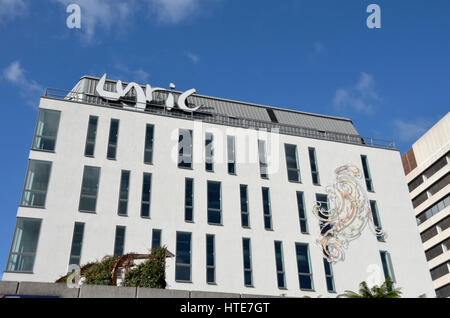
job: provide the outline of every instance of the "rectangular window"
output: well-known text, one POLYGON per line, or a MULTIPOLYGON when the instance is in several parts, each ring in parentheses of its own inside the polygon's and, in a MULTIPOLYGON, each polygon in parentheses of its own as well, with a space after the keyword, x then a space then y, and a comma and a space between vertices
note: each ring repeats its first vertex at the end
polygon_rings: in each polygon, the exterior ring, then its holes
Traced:
POLYGON ((263 140, 258 140, 259 161, 260 167, 260 172, 261 178, 266 179, 268 179, 269 178, 268 173, 268 167, 266 153, 266 142, 263 140))
POLYGON ((276 262, 277 278, 277 283, 279 288, 286 288, 285 275, 284 266, 283 253, 282 242, 276 240, 274 244, 275 248, 275 258, 276 262))
POLYGON ((227 148, 228 168, 228 173, 234 175, 236 174, 236 163, 235 144, 235 136, 227 136, 227 148))
POLYGON ((299 281, 300 289, 305 290, 314 290, 312 272, 311 268, 309 252, 308 244, 302 244, 296 243, 296 250, 297 262, 299 281))
POLYGON ((126 216, 127 214, 128 201, 129 193, 130 171, 122 170, 121 175, 120 189, 119 193, 118 214, 121 215, 126 216))
POLYGON ((80 265, 81 254, 83 241, 85 224, 79 222, 75 222, 72 241, 70 257, 69 261, 69 265, 80 265))
POLYGON ((332 267, 328 260, 324 258, 323 260, 325 272, 326 279, 327 289, 329 292, 335 292, 334 280, 333 275, 332 267))
POLYGON ((16 272, 27 272, 31 273, 33 270, 41 225, 41 219, 23 218, 17 218, 17 221, 7 267, 7 271, 16 272))
POLYGON ((319 173, 318 168, 315 148, 310 148, 312 147, 308 148, 310 163, 311 170, 312 176, 312 181, 314 185, 320 185, 319 173))
POLYGON ((96 138, 98 122, 98 117, 96 116, 90 116, 89 118, 87 135, 86 139, 85 150, 85 156, 92 157, 94 156, 96 138))
POLYGON ((53 151, 55 150, 56 141, 60 118, 60 111, 50 110, 44 109, 40 109, 34 137, 32 149, 36 150, 53 151))
POLYGON ((175 279, 176 281, 185 282, 191 282, 191 233, 183 232, 177 232, 176 249, 176 260, 175 279))
POLYGON ((150 210, 151 186, 151 182, 152 174, 150 173, 144 173, 143 176, 142 194, 141 205, 141 217, 146 218, 150 218, 150 210))
POLYGON ((221 197, 221 183, 219 182, 208 181, 207 186, 207 196, 208 218, 208 224, 220 225, 222 224, 221 197))
POLYGON ((386 251, 380 251, 380 253, 382 264, 385 279, 390 278, 391 282, 394 283, 395 281, 394 272, 393 274, 393 269, 390 256, 388 252, 386 251))
POLYGON ((81 190, 79 207, 79 211, 86 212, 92 212, 92 213, 96 211, 96 206, 99 184, 100 172, 100 168, 98 167, 85 166, 84 168, 82 186, 81 190))
POLYGON ((291 182, 301 182, 300 170, 299 169, 297 153, 297 146, 295 145, 285 144, 285 152, 288 180, 291 182))
POLYGON ((300 227, 301 233, 306 234, 308 234, 308 229, 307 220, 304 202, 304 197, 303 192, 298 192, 300 191, 296 192, 297 200, 298 211, 300 227))
MULTIPOLYGON (((372 215, 373 221, 377 232, 382 231, 381 221, 380 218, 378 210, 376 201, 370 200, 370 204, 372 215)), ((381 242, 384 242, 384 236, 382 235, 377 235, 377 240, 381 242)))
POLYGON ((328 231, 331 229, 331 225, 325 223, 328 223, 324 220, 328 219, 328 216, 326 212, 329 210, 328 197, 326 194, 316 194, 316 201, 319 206, 320 210, 324 210, 324 213, 319 213, 319 215, 323 220, 320 221, 320 227, 322 236, 323 235, 328 231))
POLYGON ((374 192, 373 184, 371 176, 369 167, 368 162, 367 156, 363 155, 361 155, 361 159, 363 168, 367 190, 371 192, 374 192))
POLYGON ((179 154, 178 163, 178 167, 181 168, 192 168, 192 151, 193 143, 192 134, 193 136, 192 130, 180 129, 179 131, 178 148, 179 154))
POLYGON ((262 190, 263 209, 264 219, 264 225, 266 230, 272 230, 272 221, 271 212, 270 197, 269 188, 263 187, 262 190))
POLYGON ((246 185, 240 185, 240 196, 241 216, 241 223, 242 227, 247 228, 251 227, 250 226, 249 214, 248 197, 248 186, 246 185))
POLYGON ((161 241, 162 231, 159 229, 153 229, 152 232, 152 249, 158 248, 161 247, 161 241))
POLYGON ((243 238, 243 255, 244 275, 244 282, 245 286, 253 286, 252 271, 251 249, 251 243, 249 238, 243 238))
POLYGON ((123 255, 124 253, 125 236, 126 228, 125 226, 116 226, 115 238, 114 249, 114 255, 119 256, 123 255))
POLYGON ((213 235, 208 235, 207 233, 206 238, 206 279, 208 284, 215 284, 216 280, 215 275, 215 236, 213 235))
POLYGON ((213 156, 214 158, 213 139, 213 134, 211 133, 206 133, 205 136, 205 170, 209 172, 213 172, 214 170, 214 161, 213 156))
POLYGON ((107 155, 107 159, 113 160, 116 159, 117 147, 118 138, 119 126, 119 120, 115 119, 111 119, 110 127, 108 144, 107 155))
POLYGON ((193 210, 194 190, 194 183, 193 179, 187 178, 186 177, 185 184, 185 221, 188 222, 193 222, 193 210))
POLYGON ((150 124, 147 124, 146 127, 145 145, 144 154, 144 163, 147 164, 153 164, 153 153, 154 133, 154 126, 150 124))
POLYGON ((50 175, 52 163, 46 161, 30 160, 29 163, 23 192, 21 202, 21 206, 35 207, 39 207, 44 208, 45 206, 46 197, 50 175))

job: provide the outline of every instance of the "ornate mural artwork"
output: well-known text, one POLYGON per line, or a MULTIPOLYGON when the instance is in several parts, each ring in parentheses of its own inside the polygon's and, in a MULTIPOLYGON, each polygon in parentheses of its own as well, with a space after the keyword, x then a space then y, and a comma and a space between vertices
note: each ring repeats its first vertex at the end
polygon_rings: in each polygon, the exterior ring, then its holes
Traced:
POLYGON ((386 236, 382 230, 376 227, 373 220, 372 213, 365 189, 359 182, 362 177, 361 170, 355 166, 349 165, 344 165, 334 170, 335 178, 334 182, 331 186, 327 186, 326 191, 328 198, 328 204, 317 202, 313 208, 313 212, 320 222, 320 236, 317 241, 321 246, 325 258, 331 263, 336 263, 345 259, 345 255, 344 250, 348 248, 350 242, 360 237, 361 234, 368 223, 373 233, 377 236, 386 236))

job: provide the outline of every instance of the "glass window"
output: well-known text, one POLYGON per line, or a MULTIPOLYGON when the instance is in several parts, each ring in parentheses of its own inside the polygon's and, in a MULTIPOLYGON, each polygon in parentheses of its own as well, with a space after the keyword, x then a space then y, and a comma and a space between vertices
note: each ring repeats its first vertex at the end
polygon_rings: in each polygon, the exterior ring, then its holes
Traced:
POLYGON ((250 226, 249 214, 248 197, 248 186, 246 185, 240 185, 240 196, 241 216, 241 223, 242 227, 247 228, 251 227, 250 226))
POLYGON ((297 146, 295 145, 285 144, 285 152, 287 169, 288 179, 291 182, 301 182, 299 166, 298 165, 297 150, 297 146))
POLYGON ((214 158, 213 139, 213 134, 209 133, 205 133, 205 170, 211 172, 215 169, 213 165, 214 161, 213 156, 214 158))
POLYGON ((314 185, 320 185, 319 173, 318 168, 315 148, 310 148, 312 147, 308 148, 310 163, 311 170, 312 176, 312 181, 314 185))
MULTIPOLYGON (((382 231, 381 221, 380 218, 378 210, 376 201, 370 200, 370 204, 372 215, 373 220, 375 227, 377 231, 382 231)), ((377 240, 383 242, 384 242, 384 236, 382 235, 377 235, 377 240)))
POLYGON ((449 274, 450 262, 446 262, 446 263, 440 265, 434 268, 429 272, 431 272, 431 276, 433 281, 438 279, 443 276, 449 274))
POLYGON ((123 255, 124 253, 125 236, 126 228, 125 226, 116 226, 115 238, 114 249, 114 255, 119 256, 123 255))
POLYGON ((18 272, 32 272, 33 270, 41 225, 41 219, 23 218, 17 218, 16 226, 7 266, 7 271, 18 272))
POLYGON ((263 187, 262 190, 263 209, 264 219, 264 225, 266 230, 272 230, 272 223, 271 210, 270 197, 269 188, 263 187))
POLYGON ((266 142, 263 140, 258 140, 259 161, 260 165, 260 172, 261 178, 266 179, 268 179, 269 178, 268 173, 268 167, 266 153, 266 142))
POLYGON ((88 128, 85 147, 85 156, 88 156, 93 157, 94 155, 96 138, 98 122, 98 117, 96 116, 90 116, 89 119, 88 128))
POLYGON ((185 221, 188 222, 193 222, 193 212, 194 188, 194 184, 193 179, 187 178, 186 177, 185 184, 185 221))
POLYGON ((374 192, 373 184, 371 176, 369 167, 368 162, 367 156, 363 155, 361 155, 362 164, 364 173, 367 190, 371 192, 374 192))
POLYGON ((304 244, 296 243, 296 248, 297 262, 299 281, 300 289, 305 290, 312 290, 314 289, 312 273, 310 261, 308 244, 304 244))
POLYGON ((206 277, 207 283, 212 284, 216 283, 215 272, 215 236, 213 235, 208 235, 207 233, 206 238, 206 277))
POLYGON ((80 197, 79 210, 83 212, 96 212, 96 206, 99 184, 100 172, 100 168, 98 167, 85 166, 84 169, 82 185, 80 197))
POLYGON ((180 129, 179 132, 179 139, 178 148, 179 154, 178 163, 178 167, 183 168, 192 168, 192 151, 193 143, 192 134, 192 130, 180 129))
POLYGON ((395 281, 391 260, 389 253, 385 251, 380 251, 380 253, 382 264, 383 270, 385 277, 385 279, 390 278, 391 282, 394 283, 395 281))
POLYGON ((72 241, 70 257, 69 261, 69 265, 80 265, 81 254, 83 241, 85 223, 75 222, 72 241))
POLYGON ((208 187, 207 199, 208 215, 208 224, 222 225, 221 197, 221 183, 219 182, 208 181, 207 187, 208 187))
POLYGON ((191 233, 183 232, 177 232, 176 249, 176 260, 175 279, 176 281, 187 282, 191 282, 191 233))
MULTIPOLYGON (((319 216, 324 219, 328 219, 328 214, 326 213, 329 209, 328 200, 328 198, 326 194, 316 194, 316 203, 320 205, 320 209, 324 211, 324 213, 319 213, 319 216)), ((326 223, 325 221, 320 221, 320 227, 322 236, 323 235, 328 231, 331 229, 331 225, 326 223)))
POLYGON ((147 124, 146 127, 145 145, 144 154, 144 163, 147 164, 152 164, 153 162, 153 153, 154 133, 154 126, 150 124, 147 124))
POLYGON ((55 147, 56 141, 60 118, 60 111, 41 109, 40 108, 32 148, 36 150, 54 151, 55 147))
POLYGON ((253 285, 252 274, 252 270, 251 249, 251 243, 249 238, 243 238, 243 254, 244 274, 244 282, 245 286, 251 286, 253 285))
POLYGON ((332 267, 328 260, 324 258, 323 260, 325 272, 326 279, 327 289, 329 292, 335 292, 334 280, 333 275, 332 267))
POLYGON ((112 159, 110 160, 116 159, 117 145, 118 140, 119 124, 119 120, 115 119, 111 119, 109 137, 107 153, 107 159, 112 159))
POLYGON ((126 216, 127 214, 129 192, 130 172, 131 171, 122 170, 121 177, 119 196, 118 210, 118 214, 126 216))
POLYGON ((227 147, 228 167, 228 173, 233 175, 236 174, 236 164, 235 145, 235 136, 227 136, 227 147))
POLYGON ((276 263, 277 279, 277 283, 279 288, 286 288, 285 275, 284 266, 283 253, 282 242, 278 241, 275 241, 274 246, 275 244, 275 257, 276 263))
POLYGON ((30 160, 29 162, 27 174, 25 184, 21 201, 22 206, 36 207, 40 207, 44 208, 45 206, 46 197, 48 186, 52 163, 46 161, 30 160))
POLYGON ((150 218, 150 210, 151 186, 151 182, 152 174, 150 173, 144 173, 143 176, 142 196, 141 203, 141 217, 148 218, 150 218))
POLYGON ((304 202, 304 197, 303 192, 299 192, 299 190, 296 194, 297 198, 298 211, 300 226, 301 233, 306 234, 308 233, 308 229, 307 220, 304 202))
POLYGON ((159 229, 153 229, 152 232, 152 249, 158 248, 161 247, 161 241, 162 231, 159 229))

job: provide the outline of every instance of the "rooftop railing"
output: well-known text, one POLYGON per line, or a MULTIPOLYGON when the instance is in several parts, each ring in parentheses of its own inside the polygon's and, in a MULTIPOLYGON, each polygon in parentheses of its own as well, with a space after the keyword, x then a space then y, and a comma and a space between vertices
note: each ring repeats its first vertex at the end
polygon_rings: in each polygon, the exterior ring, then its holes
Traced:
MULTIPOLYGON (((191 120, 198 120, 214 124, 253 129, 263 129, 269 131, 274 131, 278 130, 279 133, 284 134, 309 138, 353 144, 386 149, 397 150, 393 141, 361 136, 359 135, 325 131, 304 127, 259 120, 231 117, 228 115, 201 109, 195 112, 189 113, 181 111, 177 109, 167 110, 164 105, 163 99, 157 99, 146 105, 145 113, 150 113, 158 115, 191 120)), ((131 95, 117 102, 108 101, 97 95, 80 92, 51 88, 46 88, 44 97, 56 99, 114 108, 123 108, 122 102, 135 104, 136 101, 131 95)), ((126 110, 132 110, 130 107, 126 110)), ((135 111, 143 112, 136 109, 135 111)))

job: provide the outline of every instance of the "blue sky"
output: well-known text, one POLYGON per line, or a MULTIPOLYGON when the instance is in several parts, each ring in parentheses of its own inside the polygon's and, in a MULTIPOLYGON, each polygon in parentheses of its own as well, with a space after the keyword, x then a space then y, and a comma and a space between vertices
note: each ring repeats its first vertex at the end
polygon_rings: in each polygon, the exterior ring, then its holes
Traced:
POLYGON ((422 134, 450 110, 450 1, 446 0, 396 0, 287 0, 279 1, 249 0, 245 1, 229 0, 0 0, 0 88, 3 123, 0 127, 3 143, 1 161, 3 168, 1 172, 0 273, 4 270, 14 227, 17 208, 20 199, 37 113, 39 98, 45 87, 71 89, 83 74, 99 76, 106 72, 109 78, 167 87, 173 81, 180 91, 195 87, 200 94, 215 96, 311 112, 352 118, 360 135, 394 140, 402 153, 422 134), (381 7, 382 29, 368 29, 366 25, 366 7, 374 2, 381 7), (81 29, 68 29, 66 8, 71 2, 81 5, 81 29))

